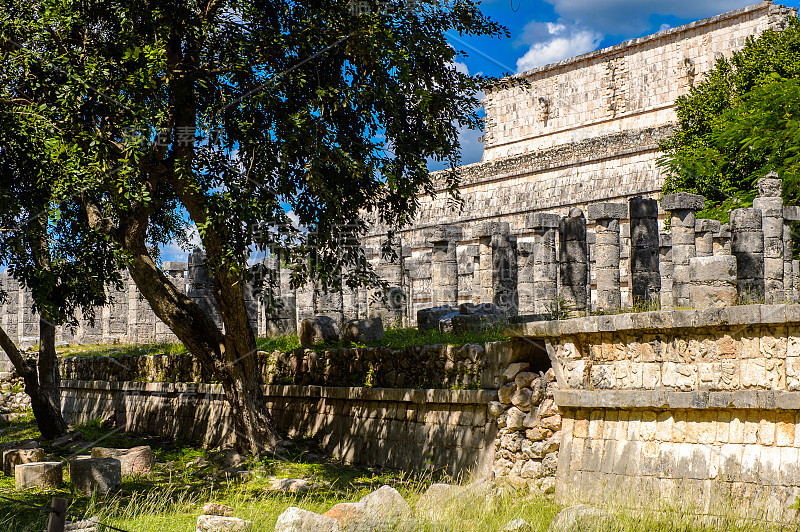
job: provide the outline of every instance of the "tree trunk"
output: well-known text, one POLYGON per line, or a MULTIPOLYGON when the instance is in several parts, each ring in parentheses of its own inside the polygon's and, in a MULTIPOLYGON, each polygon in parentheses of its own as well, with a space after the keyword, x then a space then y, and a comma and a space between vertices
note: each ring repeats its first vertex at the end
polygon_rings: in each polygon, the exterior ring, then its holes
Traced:
MULTIPOLYGON (((0 326, 0 346, 8 356, 18 373, 23 379, 25 383, 25 392, 30 396, 33 413, 42 436, 47 439, 55 438, 65 433, 68 427, 63 418, 60 408, 60 398, 59 379, 55 381, 55 396, 58 401, 55 405, 52 399, 53 394, 52 387, 52 376, 50 382, 44 386, 40 385, 39 374, 41 370, 42 352, 40 348, 40 367, 38 372, 36 365, 31 361, 24 358, 6 332, 0 326)), ((49 361, 50 365, 54 362, 56 375, 58 375, 57 359, 49 361)), ((53 328, 53 347, 52 354, 55 359, 54 338, 54 326, 53 328)), ((47 341, 42 335, 40 330, 40 341, 47 341)), ((44 371, 52 371, 46 363, 44 371)))
POLYGON ((195 357, 221 382, 231 409, 235 445, 239 451, 262 454, 273 449, 280 439, 264 399, 257 365, 255 337, 248 321, 240 282, 220 285, 215 280, 215 291, 224 293, 220 306, 227 333, 222 334, 213 322, 197 304, 175 288, 171 282, 157 267, 144 246, 130 246, 137 251, 128 267, 133 280, 157 316, 164 322, 195 357))
MULTIPOLYGON (((42 404, 39 408, 42 412, 43 419, 47 420, 48 432, 52 432, 57 436, 65 433, 69 429, 61 413, 60 377, 59 365, 55 347, 56 325, 45 316, 40 314, 40 340, 38 366, 39 393, 42 404)), ((40 430, 44 433, 40 423, 40 430)))

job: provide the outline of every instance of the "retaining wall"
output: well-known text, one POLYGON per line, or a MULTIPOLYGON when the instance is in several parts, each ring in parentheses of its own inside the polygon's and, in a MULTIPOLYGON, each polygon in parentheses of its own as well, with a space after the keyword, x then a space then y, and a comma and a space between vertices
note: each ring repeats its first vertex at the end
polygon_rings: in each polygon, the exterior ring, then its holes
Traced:
MULTIPOLYGON (((264 386, 267 403, 279 429, 290 437, 315 436, 324 450, 350 463, 408 470, 428 470, 456 475, 491 466, 496 426, 487 413, 487 404, 498 396, 495 390, 429 390, 280 385, 264 386)), ((217 445, 229 445, 235 435, 228 406, 221 385, 189 383, 149 383, 64 380, 62 384, 62 410, 69 423, 76 423, 113 416, 117 424, 128 430, 217 445)))
POLYGON ((543 346, 552 363, 560 389, 553 394, 563 420, 557 476, 557 499, 566 505, 578 501, 603 504, 615 496, 634 504, 688 498, 704 513, 727 513, 740 509, 771 520, 793 520, 797 511, 788 508, 800 494, 800 305, 749 305, 717 309, 681 310, 590 317, 561 321, 522 324, 508 328, 521 350, 531 341, 543 346))

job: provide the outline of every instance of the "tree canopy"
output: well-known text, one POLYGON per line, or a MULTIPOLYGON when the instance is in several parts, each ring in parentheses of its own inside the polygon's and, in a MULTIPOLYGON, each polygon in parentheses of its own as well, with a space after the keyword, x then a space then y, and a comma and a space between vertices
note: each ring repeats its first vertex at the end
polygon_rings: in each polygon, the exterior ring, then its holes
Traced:
POLYGON ((689 191, 706 196, 708 207, 705 214, 725 221, 731 208, 750 206, 756 193, 755 180, 774 170, 784 181, 784 200, 795 205, 800 199, 800 97, 800 21, 792 19, 783 31, 767 30, 755 39, 749 39, 744 47, 730 58, 720 58, 702 82, 677 100, 678 129, 674 135, 659 146, 664 154, 658 162, 668 170, 663 192, 689 191))
MULTIPOLYGON (((81 0, 76 2, 0 0, 0 46, 3 68, 0 74, 0 103, 7 112, 39 117, 43 139, 62 169, 54 183, 62 198, 79 198, 89 226, 124 254, 131 276, 155 312, 222 383, 233 408, 238 442, 253 452, 276 440, 253 368, 254 335, 249 326, 243 291, 249 253, 260 246, 297 258, 315 255, 315 262, 294 261, 296 278, 321 277, 324 283, 336 283, 341 266, 350 264, 358 282, 369 280, 361 247, 342 245, 342 225, 349 228, 344 243, 367 231, 367 219, 390 228, 406 224, 414 214, 418 195, 435 189, 426 165, 429 158, 458 165, 460 149, 458 134, 460 127, 480 127, 476 96, 487 80, 458 72, 454 63, 463 53, 450 46, 445 34, 507 36, 507 30, 486 18, 473 0, 458 0, 444 4, 397 0, 376 3, 341 0, 81 0), (187 218, 196 225, 207 259, 225 331, 221 330, 159 270, 153 247, 180 232, 187 218), (286 210, 291 209, 309 232, 293 235, 286 210)), ((458 175, 448 172, 443 183, 455 192, 458 175)))

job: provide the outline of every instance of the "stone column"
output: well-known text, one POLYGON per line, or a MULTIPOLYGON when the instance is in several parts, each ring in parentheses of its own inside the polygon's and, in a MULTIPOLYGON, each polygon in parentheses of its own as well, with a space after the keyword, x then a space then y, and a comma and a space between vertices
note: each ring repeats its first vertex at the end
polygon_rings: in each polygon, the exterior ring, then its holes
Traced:
POLYGON ((792 222, 800 221, 800 207, 794 206, 783 206, 783 217, 784 221, 783 232, 784 266, 784 285, 787 292, 791 291, 789 297, 795 302, 800 301, 800 295, 795 284, 796 275, 793 256, 792 227, 792 222))
POLYGON ((578 208, 571 208, 568 216, 562 219, 559 224, 560 253, 559 260, 559 278, 560 282, 559 295, 567 304, 572 306, 578 311, 584 311, 587 306, 587 294, 586 290, 588 274, 588 260, 586 240, 586 220, 582 210, 578 208))
POLYGON ((691 280, 690 300, 692 308, 716 308, 733 306, 737 299, 736 280, 737 262, 735 257, 730 255, 710 256, 690 258, 690 276, 691 280))
POLYGON ((720 232, 720 222, 716 220, 706 219, 697 219, 695 223, 695 234, 696 256, 701 257, 714 256, 714 234, 720 232))
POLYGON ((629 200, 631 249, 630 256, 630 281, 631 301, 633 305, 645 304, 653 300, 658 300, 661 287, 661 277, 659 269, 658 203, 655 199, 636 197, 629 200))
POLYGON ((510 234, 510 225, 506 222, 481 222, 474 227, 472 235, 479 240, 479 251, 480 303, 491 303, 505 310, 508 315, 516 315, 518 310, 517 276, 517 265, 516 236, 510 234))
POLYGON ((458 268, 456 247, 462 236, 462 231, 460 227, 451 225, 441 225, 425 229, 425 234, 428 244, 432 246, 432 265, 431 269, 432 301, 433 306, 441 306, 445 305, 458 306, 458 268))
POLYGON ((540 314, 548 313, 556 302, 558 297, 558 273, 556 255, 556 231, 559 226, 560 216, 555 214, 535 213, 526 216, 526 228, 534 231, 534 273, 533 277, 534 291, 534 301, 535 313, 540 314))
POLYGON ((373 290, 369 302, 369 318, 380 317, 386 327, 397 327, 402 326, 407 304, 407 296, 403 284, 402 247, 398 239, 391 244, 395 254, 389 261, 381 256, 375 270, 377 274, 388 283, 388 288, 384 290, 373 290))
POLYGON ((731 232, 729 224, 721 224, 718 231, 713 234, 713 255, 731 255, 731 232))
POLYGON ((740 208, 731 211, 732 253, 737 259, 737 288, 739 297, 748 302, 758 302, 764 297, 764 243, 761 211, 754 208, 740 208))
POLYGON ((534 285, 534 269, 535 259, 533 242, 518 242, 517 246, 518 262, 518 284, 519 310, 519 314, 533 314, 535 310, 534 285))
POLYGON ((672 309, 674 305, 673 282, 672 236, 663 232, 660 236, 659 250, 660 262, 661 288, 660 296, 661 308, 664 310, 672 309))
POLYGON ((588 206, 588 219, 596 222, 595 228, 596 240, 594 257, 595 261, 595 273, 597 296, 597 310, 606 310, 618 309, 622 307, 620 285, 620 220, 628 217, 628 207, 623 203, 601 203, 588 206))
POLYGON ((777 174, 773 172, 757 181, 759 196, 754 199, 753 208, 761 210, 762 216, 762 227, 764 242, 764 294, 766 303, 781 303, 786 301, 786 293, 784 289, 784 257, 783 250, 784 246, 783 237, 784 228, 782 192, 782 181, 777 178, 777 174))
POLYGON ((705 204, 703 196, 680 192, 680 193, 663 196, 661 200, 662 207, 671 214, 672 255, 673 263, 673 290, 675 305, 679 307, 687 307, 691 305, 689 290, 690 286, 690 278, 689 261, 696 256, 695 237, 695 212, 704 208, 705 204))

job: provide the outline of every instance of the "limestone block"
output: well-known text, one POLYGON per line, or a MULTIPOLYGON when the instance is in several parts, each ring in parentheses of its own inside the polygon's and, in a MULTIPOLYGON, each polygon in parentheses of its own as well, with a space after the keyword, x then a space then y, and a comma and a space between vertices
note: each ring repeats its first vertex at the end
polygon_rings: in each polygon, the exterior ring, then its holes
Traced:
POLYGON ((718 220, 706 219, 696 219, 695 226, 695 232, 705 232, 720 233, 721 224, 718 220))
POLYGON ((800 207, 796 206, 783 206, 783 218, 787 221, 800 221, 800 207))
POLYGON ((426 241, 430 243, 446 241, 456 241, 461 240, 463 233, 461 227, 454 225, 439 225, 437 226, 425 228, 423 232, 426 241))
POLYGON ((588 206, 587 213, 587 219, 592 221, 610 219, 615 219, 617 220, 627 218, 628 214, 628 206, 624 203, 596 203, 588 206))
POLYGON ((771 172, 763 178, 759 178, 757 181, 757 185, 760 197, 781 197, 782 189, 782 181, 775 172, 771 172))
POLYGON ((95 491, 103 495, 117 489, 121 486, 121 461, 114 458, 90 458, 92 459, 69 460, 70 480, 74 488, 89 496, 95 491))
POLYGON ((499 532, 531 532, 534 530, 529 523, 523 519, 517 518, 510 521, 505 525, 501 528, 499 532))
MULTIPOLYGON (((558 228, 561 217, 557 214, 545 213, 534 213, 525 216, 525 227, 528 229, 537 229, 558 228)), ((799 215, 798 219, 800 219, 799 215)))
POLYGON ((234 517, 214 515, 202 515, 197 518, 196 532, 247 532, 253 529, 253 522, 234 517))
POLYGON ((320 344, 328 341, 337 340, 339 337, 339 331, 336 322, 331 318, 327 316, 314 316, 316 317, 304 319, 301 323, 298 334, 301 346, 308 347, 320 344))
POLYGON ((279 516, 275 527, 274 532, 340 532, 341 528, 338 521, 335 519, 321 515, 295 507, 290 507, 279 516))
POLYGON ((234 509, 232 507, 218 503, 209 502, 204 504, 203 509, 203 515, 212 515, 229 517, 233 515, 234 509))
POLYGON ((364 505, 365 511, 371 520, 377 520, 378 522, 395 524, 410 517, 413 511, 397 490, 389 486, 383 486, 364 497, 358 502, 364 505))
POLYGON ((14 472, 16 489, 21 490, 37 487, 37 488, 52 489, 60 488, 63 483, 63 467, 61 462, 33 462, 35 463, 16 464, 14 472))
POLYGON ((30 448, 28 449, 11 449, 3 451, 2 457, 3 465, 3 471, 5 475, 10 476, 14 474, 15 465, 36 462, 44 462, 44 450, 41 448, 30 448))
POLYGON ((591 506, 581 505, 570 506, 559 512, 548 528, 548 532, 571 532, 595 530, 601 528, 603 524, 610 522, 610 518, 606 512, 591 506))
POLYGON ((438 306, 440 307, 425 308, 417 311, 417 322, 419 331, 424 332, 430 330, 439 330, 439 320, 448 315, 458 313, 458 308, 451 306, 438 306))
POLYGON ((114 458, 120 461, 122 475, 145 474, 150 473, 155 462, 152 450, 149 446, 138 446, 128 449, 120 449, 97 447, 92 448, 91 453, 91 458, 99 459, 110 458, 114 458))
POLYGON ((705 199, 702 195, 697 195, 684 192, 680 192, 675 194, 666 195, 661 198, 661 206, 666 211, 689 210, 699 211, 704 209, 705 205, 705 199))
POLYGON ((341 335, 343 341, 359 343, 365 343, 378 342, 383 339, 384 333, 384 328, 382 319, 378 317, 368 319, 352 320, 348 321, 343 327, 341 335))

